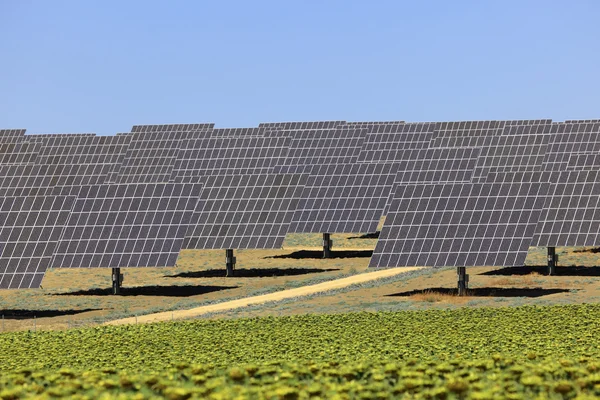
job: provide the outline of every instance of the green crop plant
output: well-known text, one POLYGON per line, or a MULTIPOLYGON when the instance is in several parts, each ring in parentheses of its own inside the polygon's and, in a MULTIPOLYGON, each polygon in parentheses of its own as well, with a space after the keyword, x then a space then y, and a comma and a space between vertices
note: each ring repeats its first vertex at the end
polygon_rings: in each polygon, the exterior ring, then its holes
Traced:
POLYGON ((16 332, 0 334, 0 399, 65 397, 74 398, 167 398, 171 399, 210 398, 302 399, 328 398, 519 399, 541 398, 556 399, 580 399, 600 397, 600 305, 528 306, 514 308, 491 308, 312 315, 225 320, 201 320, 120 326, 107 326, 60 331, 16 332))

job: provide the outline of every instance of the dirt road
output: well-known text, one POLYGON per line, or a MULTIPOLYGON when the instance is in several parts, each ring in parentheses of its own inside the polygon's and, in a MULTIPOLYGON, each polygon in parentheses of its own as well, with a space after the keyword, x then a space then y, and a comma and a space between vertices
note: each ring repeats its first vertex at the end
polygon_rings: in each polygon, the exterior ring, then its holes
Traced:
POLYGON ((195 317, 207 313, 225 311, 246 306, 259 304, 318 293, 345 287, 354 284, 366 282, 407 272, 421 269, 424 267, 404 267, 402 268, 394 268, 378 271, 364 273, 344 278, 307 286, 280 291, 272 293, 198 307, 187 310, 181 310, 156 313, 110 321, 105 323, 105 325, 115 325, 158 322, 174 319, 183 319, 195 317))

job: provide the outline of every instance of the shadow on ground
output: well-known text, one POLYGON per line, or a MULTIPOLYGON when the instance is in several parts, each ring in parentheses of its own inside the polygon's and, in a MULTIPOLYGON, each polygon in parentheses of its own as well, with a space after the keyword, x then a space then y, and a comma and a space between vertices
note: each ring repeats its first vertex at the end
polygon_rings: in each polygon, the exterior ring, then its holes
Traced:
MULTIPOLYGON (((184 286, 175 285, 171 286, 154 286, 124 287, 121 288, 121 294, 115 296, 156 296, 179 297, 186 297, 205 294, 218 291, 238 288, 238 286, 184 286)), ((113 296, 112 292, 112 288, 97 288, 93 289, 62 293, 50 294, 50 296, 113 296)))
POLYGON ((101 309, 64 310, 35 310, 13 309, 1 309, 0 314, 6 319, 28 319, 50 317, 54 317, 70 315, 74 315, 91 311, 97 311, 101 309))
POLYGON ((348 239, 375 239, 379 238, 380 234, 380 231, 375 231, 377 232, 362 234, 364 235, 358 236, 348 237, 348 239))
MULTIPOLYGON (((282 259, 323 259, 323 251, 300 250, 302 251, 296 251, 289 254, 285 254, 281 255, 264 257, 265 259, 269 258, 282 259)), ((331 251, 330 259, 339 258, 370 258, 374 252, 371 250, 361 250, 353 251, 348 250, 344 251, 331 251)))
MULTIPOLYGON (((548 270, 548 266, 522 266, 518 267, 508 267, 484 272, 477 275, 486 275, 490 276, 499 275, 505 276, 516 275, 527 275, 536 272, 542 275, 547 275, 548 270)), ((572 266, 556 266, 554 276, 600 276, 600 267, 572 266)))
MULTIPOLYGON (((496 288, 490 287, 488 288, 476 288, 468 289, 468 296, 477 297, 540 297, 553 294, 569 292, 569 289, 518 288, 496 288)), ((386 295, 386 297, 407 297, 422 294, 439 294, 456 296, 458 293, 456 288, 429 288, 427 289, 423 289, 386 295)))
MULTIPOLYGON (((233 278, 260 277, 271 277, 292 276, 316 273, 338 271, 341 269, 328 269, 306 268, 268 268, 264 269, 236 269, 235 268, 233 278)), ((209 270, 185 272, 174 275, 166 275, 163 277, 178 278, 203 278, 226 277, 226 269, 211 269, 209 270)))
POLYGON ((596 248, 585 249, 581 249, 573 250, 574 253, 600 253, 600 247, 596 247, 596 248))

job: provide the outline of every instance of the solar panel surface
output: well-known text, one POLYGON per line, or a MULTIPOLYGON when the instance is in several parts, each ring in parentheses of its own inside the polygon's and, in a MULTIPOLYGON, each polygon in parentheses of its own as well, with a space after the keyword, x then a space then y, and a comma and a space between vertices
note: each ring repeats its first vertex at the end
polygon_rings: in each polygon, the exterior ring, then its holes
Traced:
POLYGON ((174 266, 180 250, 201 190, 201 184, 150 183, 148 184, 109 184, 83 187, 76 201, 54 255, 51 265, 57 268, 120 267, 153 267, 174 266))
POLYGON ((266 174, 253 174, 249 175, 220 175, 210 176, 203 179, 204 186, 192 219, 192 225, 187 233, 184 248, 201 249, 281 248, 306 180, 306 175, 266 174))
POLYGON ((0 289, 27 288, 39 288, 47 267, 55 250, 56 246, 75 200, 74 196, 27 196, 23 197, 3 196, 0 200, 0 289))
POLYGON ((521 265, 524 261, 545 201, 548 186, 538 181, 540 177, 533 179, 526 177, 523 182, 495 183, 460 183, 407 185, 398 187, 371 260, 370 267, 416 266, 508 266, 521 265))

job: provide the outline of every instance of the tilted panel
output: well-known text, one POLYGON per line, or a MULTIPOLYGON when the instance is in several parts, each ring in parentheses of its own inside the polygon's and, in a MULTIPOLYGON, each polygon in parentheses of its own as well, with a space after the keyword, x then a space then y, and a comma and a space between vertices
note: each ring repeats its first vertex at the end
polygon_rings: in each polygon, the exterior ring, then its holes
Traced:
POLYGON ((32 164, 36 162, 39 153, 41 149, 41 143, 33 143, 26 141, 4 142, 0 141, 0 165, 4 166, 15 165, 23 165, 32 164))
POLYGON ((552 139, 551 143, 549 144, 543 164, 544 169, 550 171, 563 171, 567 169, 570 157, 575 153, 590 152, 600 152, 600 123, 561 123, 553 125, 556 132, 552 139))
POLYGON ((420 149, 428 147, 433 138, 437 123, 408 123, 395 126, 393 130, 390 126, 384 126, 379 129, 373 129, 368 132, 365 137, 363 146, 358 156, 358 162, 388 162, 401 161, 405 151, 412 149, 420 149))
POLYGON ((0 129, 0 144, 3 143, 13 143, 22 141, 26 131, 25 129, 0 129))
POLYGON ((109 179, 112 183, 165 183, 170 181, 172 177, 174 167, 186 140, 191 137, 195 137, 195 131, 148 131, 138 131, 133 133, 130 144, 119 168, 109 179))
POLYGON ((355 163, 360 152, 366 135, 366 129, 356 129, 340 128, 338 129, 312 130, 298 130, 290 132, 291 136, 288 155, 282 161, 280 165, 284 167, 303 165, 317 165, 355 163))
POLYGON ((388 198, 390 194, 397 171, 397 164, 391 163, 356 163, 354 164, 320 165, 314 167, 302 194, 302 198, 294 215, 293 222, 290 228, 290 232, 317 233, 328 233, 371 232, 375 231, 382 215, 388 198))
POLYGON ((187 233, 184 248, 199 249, 242 249, 281 248, 288 230, 306 180, 306 175, 262 174, 250 175, 217 175, 203 178, 204 186, 192 219, 193 223, 187 233))
POLYGON ((201 184, 149 183, 147 184, 110 184, 83 187, 79 194, 56 250, 51 265, 56 268, 119 267, 161 267, 174 266, 180 250, 201 190, 201 184))
POLYGON ((523 264, 545 201, 548 185, 538 182, 516 182, 504 183, 462 183, 406 185, 398 187, 369 265, 373 267, 415 266, 514 266, 523 264))
POLYGON ((493 136, 490 145, 482 147, 481 152, 474 171, 472 181, 477 182, 485 181, 487 173, 502 172, 524 172, 541 171, 546 152, 555 135, 554 125, 533 125, 525 126, 507 127, 501 136, 493 136))
POLYGON ((550 185, 548 200, 536 229, 536 233, 532 246, 589 246, 598 245, 600 230, 600 171, 566 171, 560 172, 554 184, 550 185))
POLYGON ((303 122, 280 122, 260 123, 258 128, 273 128, 286 130, 311 129, 315 129, 319 130, 336 128, 336 127, 345 123, 345 121, 305 121, 303 122))
POLYGON ((61 233, 75 200, 74 196, 44 196, 10 197, 3 196, 0 200, 0 289, 25 288, 39 288, 47 268, 51 260, 61 233))
POLYGON ((152 125, 133 125, 131 132, 147 133, 148 132, 184 132, 205 130, 214 128, 215 123, 198 123, 194 124, 174 124, 152 125))
POLYGON ((481 150, 480 148, 472 147, 459 147, 457 148, 433 148, 417 149, 405 152, 402 160, 398 162, 398 173, 395 179, 395 183, 434 183, 457 182, 466 182, 470 181, 471 177, 481 150))
POLYGON ((197 138, 185 140, 181 151, 173 169, 173 178, 184 181, 202 176, 236 174, 261 174, 273 172, 274 167, 284 161, 288 155, 289 137, 234 137, 206 138, 197 138))

